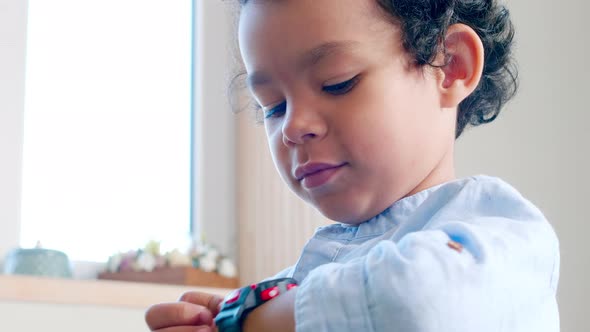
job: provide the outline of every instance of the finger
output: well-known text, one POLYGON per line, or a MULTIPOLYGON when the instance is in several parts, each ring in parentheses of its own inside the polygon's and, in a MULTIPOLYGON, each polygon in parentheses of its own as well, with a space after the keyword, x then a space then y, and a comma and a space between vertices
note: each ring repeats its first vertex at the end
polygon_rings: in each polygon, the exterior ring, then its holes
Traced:
POLYGON ((217 331, 208 326, 175 326, 177 327, 163 328, 165 329, 154 330, 154 332, 215 332, 217 331))
POLYGON ((217 315, 220 309, 220 306, 223 300, 223 297, 217 295, 199 292, 186 292, 180 297, 179 301, 192 303, 204 306, 210 310, 214 317, 217 315))
POLYGON ((174 303, 162 303, 151 306, 146 312, 145 317, 145 321, 152 331, 176 326, 203 325, 211 325, 213 320, 213 315, 208 309, 202 306, 184 302, 176 302, 174 303))

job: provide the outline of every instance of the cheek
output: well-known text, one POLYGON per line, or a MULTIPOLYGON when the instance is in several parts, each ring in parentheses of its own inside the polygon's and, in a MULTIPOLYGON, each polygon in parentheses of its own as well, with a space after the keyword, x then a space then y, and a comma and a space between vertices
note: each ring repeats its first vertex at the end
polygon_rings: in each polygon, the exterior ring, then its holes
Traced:
POLYGON ((428 80, 413 77, 413 75, 409 75, 402 80, 396 80, 391 84, 389 89, 382 89, 379 93, 380 97, 375 95, 377 102, 373 105, 381 110, 381 121, 387 122, 386 126, 390 126, 393 135, 406 139, 406 145, 411 144, 413 139, 421 139, 428 135, 430 128, 437 122, 441 112, 438 101, 436 86, 428 80))
POLYGON ((266 133, 266 137, 270 153, 276 168, 279 172, 282 178, 287 182, 288 178, 287 179, 291 166, 288 151, 282 141, 282 136, 279 128, 265 124, 266 133))
POLYGON ((437 103, 431 87, 427 86, 425 82, 417 82, 411 79, 405 81, 383 78, 374 84, 368 85, 358 92, 358 96, 364 96, 356 100, 348 116, 349 122, 346 131, 340 134, 348 137, 348 141, 355 146, 355 153, 365 158, 377 158, 400 166, 414 159, 413 155, 418 154, 424 150, 423 141, 432 135, 429 131, 433 129, 434 116, 437 112, 437 103))

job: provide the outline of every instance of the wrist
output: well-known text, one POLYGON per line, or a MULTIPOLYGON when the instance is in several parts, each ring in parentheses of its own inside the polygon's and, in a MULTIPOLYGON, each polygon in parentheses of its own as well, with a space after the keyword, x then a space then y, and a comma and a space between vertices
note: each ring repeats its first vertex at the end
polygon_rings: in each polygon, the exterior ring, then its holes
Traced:
POLYGON ((255 309, 259 307, 282 294, 284 294, 297 285, 297 282, 291 278, 282 278, 280 279, 270 280, 237 289, 228 295, 222 303, 221 310, 215 319, 215 323, 218 328, 219 332, 237 332, 242 331, 242 326, 247 316, 255 309))
POLYGON ((242 329, 243 332, 277 332, 275 331, 288 332, 295 331, 295 301, 297 290, 297 288, 292 288, 291 290, 260 306, 255 309, 248 314, 243 322, 242 329))

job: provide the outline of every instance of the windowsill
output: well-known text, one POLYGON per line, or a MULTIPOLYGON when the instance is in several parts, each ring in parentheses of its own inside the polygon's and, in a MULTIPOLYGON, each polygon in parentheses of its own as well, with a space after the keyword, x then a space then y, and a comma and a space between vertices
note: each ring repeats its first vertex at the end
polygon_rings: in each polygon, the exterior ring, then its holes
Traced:
POLYGON ((111 281, 99 280, 81 280, 48 278, 24 276, 0 275, 0 302, 14 301, 21 302, 85 305, 109 306, 145 309, 155 303, 176 301, 181 294, 189 290, 206 292, 224 296, 231 290, 227 289, 200 287, 164 285, 145 283, 111 281))

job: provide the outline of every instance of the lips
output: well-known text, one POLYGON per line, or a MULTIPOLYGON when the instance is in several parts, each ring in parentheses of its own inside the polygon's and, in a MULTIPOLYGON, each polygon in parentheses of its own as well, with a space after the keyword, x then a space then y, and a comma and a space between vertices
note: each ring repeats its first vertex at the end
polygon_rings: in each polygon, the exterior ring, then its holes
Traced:
POLYGON ((334 165, 335 164, 317 163, 310 163, 296 168, 294 175, 297 180, 300 181, 306 177, 322 171, 342 166, 342 164, 334 165))
POLYGON ((309 163, 304 165, 303 165, 296 168, 294 174, 295 178, 302 183, 304 187, 310 188, 319 186, 327 182, 345 163, 338 164, 318 163, 309 163))

